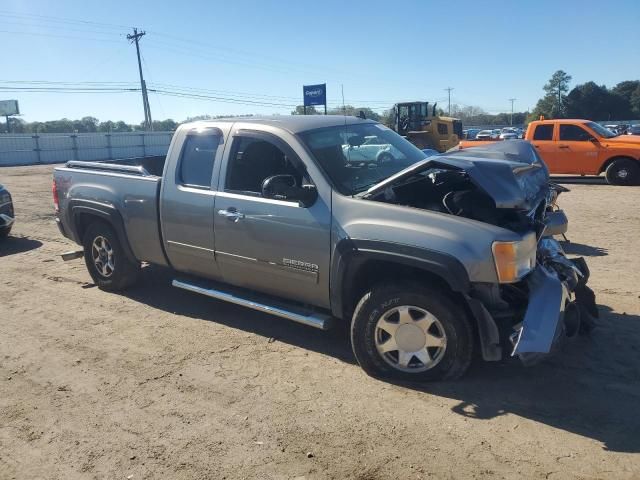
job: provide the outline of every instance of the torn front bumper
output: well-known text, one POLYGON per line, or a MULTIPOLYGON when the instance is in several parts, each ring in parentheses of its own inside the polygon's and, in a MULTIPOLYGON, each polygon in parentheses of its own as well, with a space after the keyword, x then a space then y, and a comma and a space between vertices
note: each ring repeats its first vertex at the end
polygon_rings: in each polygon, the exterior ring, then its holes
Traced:
POLYGON ((583 259, 567 259, 558 241, 551 238, 542 238, 538 250, 538 266, 525 278, 528 289, 528 303, 522 322, 515 327, 515 331, 511 338, 513 346, 512 356, 516 355, 526 364, 532 364, 541 359, 547 354, 557 349, 564 339, 574 336, 581 330, 585 330, 591 321, 590 316, 598 316, 593 293, 586 285, 590 273, 583 259))

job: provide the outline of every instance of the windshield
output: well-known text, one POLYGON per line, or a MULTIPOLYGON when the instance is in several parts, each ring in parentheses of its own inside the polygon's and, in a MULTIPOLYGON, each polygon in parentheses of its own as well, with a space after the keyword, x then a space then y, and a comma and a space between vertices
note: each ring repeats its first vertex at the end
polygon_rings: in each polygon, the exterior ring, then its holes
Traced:
POLYGON ((364 124, 343 125, 314 130, 300 134, 302 139, 309 149, 318 163, 330 178, 339 192, 345 195, 354 195, 365 190, 386 178, 425 158, 425 154, 401 136, 381 124, 368 123, 364 124))
POLYGON ((618 134, 612 132, 608 129, 594 122, 588 122, 586 125, 594 131, 600 136, 606 138, 612 138, 618 136, 618 134))

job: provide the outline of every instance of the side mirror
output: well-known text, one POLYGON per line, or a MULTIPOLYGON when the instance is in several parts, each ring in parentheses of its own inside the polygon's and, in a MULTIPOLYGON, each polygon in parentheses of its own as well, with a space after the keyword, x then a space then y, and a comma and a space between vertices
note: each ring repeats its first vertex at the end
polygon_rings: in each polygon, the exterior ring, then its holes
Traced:
POLYGON ((314 184, 298 186, 294 176, 285 174, 270 176, 264 180, 261 188, 263 197, 277 200, 298 201, 302 206, 307 207, 311 206, 317 198, 317 190, 314 184))
POLYGON ((590 142, 595 143, 599 143, 599 140, 598 139, 594 137, 590 137, 589 140, 590 142))

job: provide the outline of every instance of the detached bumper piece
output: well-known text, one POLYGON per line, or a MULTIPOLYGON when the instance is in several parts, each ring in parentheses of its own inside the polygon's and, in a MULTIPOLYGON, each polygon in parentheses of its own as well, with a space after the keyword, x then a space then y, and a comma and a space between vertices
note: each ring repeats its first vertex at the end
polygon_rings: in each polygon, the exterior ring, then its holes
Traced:
POLYGON ((589 270, 583 258, 567 259, 560 244, 552 238, 542 238, 538 250, 538 265, 526 280, 529 293, 528 305, 522 322, 517 327, 511 338, 513 346, 512 356, 516 355, 527 365, 536 363, 547 354, 556 350, 565 339, 575 336, 580 332, 589 332, 593 326, 593 317, 597 318, 598 314, 593 291, 586 286, 589 276, 589 270))

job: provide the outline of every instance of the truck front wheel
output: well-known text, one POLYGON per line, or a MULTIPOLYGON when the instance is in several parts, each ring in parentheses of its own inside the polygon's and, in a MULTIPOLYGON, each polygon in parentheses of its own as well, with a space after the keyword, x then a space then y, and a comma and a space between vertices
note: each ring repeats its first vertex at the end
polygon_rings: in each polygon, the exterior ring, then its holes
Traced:
POLYGON ((443 293, 418 284, 408 283, 404 284, 383 284, 373 288, 363 296, 356 308, 352 319, 351 332, 352 348, 360 366, 370 375, 376 377, 386 377, 414 381, 426 381, 459 378, 471 364, 474 343, 472 329, 465 312, 443 293))
POLYGON ((621 158, 613 161, 606 169, 605 174, 607 182, 612 185, 635 185, 640 183, 640 167, 637 162, 628 158, 621 158))
POLYGON ((135 283, 138 277, 140 265, 129 260, 124 251, 113 228, 106 223, 99 221, 91 224, 85 232, 83 240, 85 262, 88 270, 96 285, 100 288, 107 291, 118 291, 123 290, 135 283))

